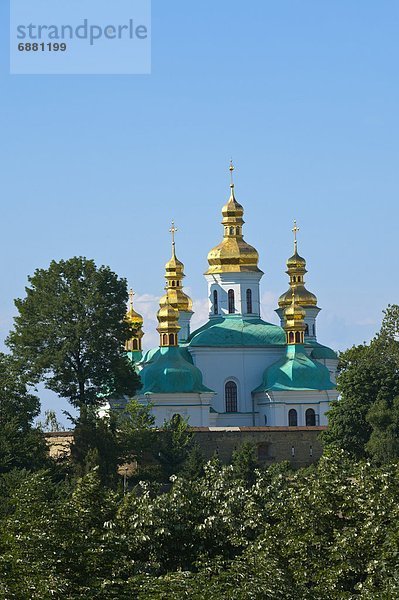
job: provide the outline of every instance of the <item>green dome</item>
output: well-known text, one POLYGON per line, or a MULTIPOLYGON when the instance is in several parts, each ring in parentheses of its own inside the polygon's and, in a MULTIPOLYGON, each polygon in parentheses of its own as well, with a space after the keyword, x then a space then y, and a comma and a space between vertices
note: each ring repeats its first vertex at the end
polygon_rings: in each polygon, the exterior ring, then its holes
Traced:
POLYGON ((142 358, 142 352, 138 350, 134 351, 128 351, 126 354, 130 361, 136 365, 141 362, 142 358))
POLYGON ((319 363, 313 361, 307 356, 302 345, 287 346, 287 355, 266 369, 263 378, 263 384, 253 392, 270 391, 318 390, 330 390, 336 387, 330 380, 330 374, 327 368, 319 363))
POLYGON ((152 362, 158 355, 159 351, 159 347, 157 347, 149 350, 145 353, 143 359, 142 358, 142 363, 145 364, 152 362))
POLYGON ((234 315, 223 318, 212 319, 202 327, 191 334, 188 343, 188 347, 260 347, 280 345, 285 345, 286 341, 285 332, 281 327, 265 322, 259 318, 244 318, 234 315))
POLYGON ((336 352, 330 348, 322 345, 316 342, 305 345, 307 347, 311 347, 312 349, 310 356, 315 359, 330 359, 339 360, 336 352))
POLYGON ((185 358, 187 350, 176 347, 164 347, 157 350, 160 352, 155 356, 153 361, 143 368, 140 374, 142 385, 141 394, 164 393, 194 393, 211 392, 211 390, 205 387, 202 382, 202 375, 201 371, 185 358))
MULTIPOLYGON (((158 359, 160 352, 160 348, 156 347, 151 349, 146 352, 141 362, 144 367, 150 363, 151 363, 158 359)), ((188 349, 183 346, 179 346, 181 354, 185 359, 192 364, 194 364, 193 359, 188 349)))

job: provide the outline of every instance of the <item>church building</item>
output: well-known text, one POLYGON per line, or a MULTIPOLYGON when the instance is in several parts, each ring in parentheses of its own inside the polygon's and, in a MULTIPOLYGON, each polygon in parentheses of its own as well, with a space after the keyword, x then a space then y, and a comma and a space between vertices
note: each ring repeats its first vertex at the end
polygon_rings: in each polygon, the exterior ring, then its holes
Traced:
POLYGON ((306 261, 297 253, 297 226, 294 222, 294 252, 287 262, 289 289, 279 298, 277 312, 281 325, 265 322, 260 315, 260 284, 263 274, 258 265, 258 252, 243 239, 244 209, 236 199, 233 178, 229 198, 222 210, 223 240, 208 253, 208 268, 205 275, 208 288, 209 320, 197 330, 191 331, 190 324, 193 313, 192 301, 183 290, 184 264, 176 257, 175 228, 172 223, 172 257, 166 265, 166 293, 161 299, 158 314, 159 347, 142 354, 143 318, 134 310, 132 295, 127 318, 132 325, 134 335, 127 345, 127 352, 138 368, 142 385, 137 397, 141 403, 150 403, 158 426, 178 413, 196 427, 312 426, 327 425, 326 413, 330 402, 338 397, 335 383, 338 359, 334 351, 318 342, 316 321, 319 311, 316 296, 305 288, 306 261))

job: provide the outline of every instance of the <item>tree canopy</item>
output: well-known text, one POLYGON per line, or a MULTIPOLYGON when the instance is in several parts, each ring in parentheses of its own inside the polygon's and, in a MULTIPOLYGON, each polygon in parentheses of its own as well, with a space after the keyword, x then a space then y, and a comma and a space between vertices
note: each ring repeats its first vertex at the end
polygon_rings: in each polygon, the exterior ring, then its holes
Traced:
POLYGON ((124 344, 131 334, 130 325, 125 321, 126 303, 128 298, 126 282, 105 266, 97 268, 93 261, 79 256, 68 260, 52 261, 48 269, 38 269, 30 276, 25 299, 16 299, 15 304, 18 310, 13 331, 9 335, 7 342, 14 355, 24 367, 27 379, 31 383, 44 382, 46 386, 60 396, 69 399, 72 405, 80 409, 101 404, 101 397, 126 394, 133 395, 139 384, 139 379, 124 352, 124 344))
POLYGON ((7 472, 14 468, 25 468, 30 469, 42 466, 46 459, 46 445, 41 431, 33 425, 34 418, 39 414, 40 408, 39 399, 28 391, 24 378, 19 365, 11 356, 0 353, 0 472, 7 472))
POLYGON ((329 413, 329 430, 323 434, 323 441, 327 447, 340 447, 356 458, 369 456, 378 462, 385 462, 399 457, 399 344, 398 336, 399 328, 399 306, 393 305, 386 309, 380 331, 370 343, 351 348, 340 354, 340 373, 338 378, 339 400, 334 403, 329 413))

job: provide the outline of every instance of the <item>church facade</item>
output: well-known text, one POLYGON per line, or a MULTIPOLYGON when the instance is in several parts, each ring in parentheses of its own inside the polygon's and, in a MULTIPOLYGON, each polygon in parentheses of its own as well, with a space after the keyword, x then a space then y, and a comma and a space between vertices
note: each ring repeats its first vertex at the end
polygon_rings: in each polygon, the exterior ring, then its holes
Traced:
POLYGON ((296 222, 294 226, 294 253, 286 262, 290 288, 279 298, 277 310, 281 325, 264 322, 260 313, 260 282, 263 274, 258 265, 259 256, 256 250, 243 239, 244 209, 236 199, 234 184, 232 179, 229 199, 222 210, 223 240, 208 253, 208 270, 204 273, 208 288, 209 320, 197 330, 191 332, 192 302, 183 290, 184 264, 177 258, 174 235, 176 231, 172 223, 172 255, 166 266, 166 293, 161 299, 158 314, 159 347, 142 354, 143 318, 134 310, 132 298, 127 316, 135 333, 127 346, 128 354, 136 364, 143 384, 137 399, 142 403, 150 403, 158 426, 178 413, 196 427, 322 426, 327 424, 326 414, 330 402, 338 397, 335 383, 338 359, 334 351, 318 342, 316 321, 319 310, 316 296, 305 288, 306 261, 298 254, 296 222))

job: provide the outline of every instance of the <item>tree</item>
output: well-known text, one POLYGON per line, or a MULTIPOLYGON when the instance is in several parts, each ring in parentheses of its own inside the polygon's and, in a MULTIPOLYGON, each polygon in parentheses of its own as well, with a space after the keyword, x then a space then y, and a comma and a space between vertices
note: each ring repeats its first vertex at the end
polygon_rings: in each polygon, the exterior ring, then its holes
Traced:
POLYGON ((55 410, 46 410, 44 414, 44 422, 39 422, 39 426, 43 431, 48 432, 59 432, 63 431, 63 425, 58 421, 55 410))
POLYGON ((157 434, 157 445, 156 450, 157 458, 162 467, 166 479, 178 473, 186 460, 191 449, 193 435, 189 428, 187 421, 178 414, 175 414, 169 421, 165 421, 161 431, 157 434))
POLYGON ((48 269, 38 269, 28 278, 30 286, 26 288, 26 298, 14 301, 18 311, 13 330, 6 341, 24 367, 28 381, 34 384, 43 380, 47 388, 68 399, 73 406, 79 408, 83 417, 88 407, 101 405, 101 398, 114 395, 133 395, 139 384, 139 379, 124 352, 124 344, 131 334, 130 326, 125 319, 127 296, 126 280, 120 279, 107 266, 97 267, 93 261, 79 256, 65 261, 52 261, 48 269))
POLYGON ((397 338, 399 329, 399 307, 395 305, 385 309, 381 330, 370 343, 354 347, 340 354, 340 373, 338 378, 339 400, 334 403, 329 413, 329 429, 322 436, 324 444, 328 447, 340 447, 356 458, 371 456, 380 461, 399 457, 399 447, 396 438, 399 427, 399 417, 396 399, 399 395, 399 343, 397 338))
POLYGON ((12 356, 0 353, 0 473, 9 471, 14 468, 20 468, 33 469, 43 465, 46 461, 47 456, 45 439, 40 429, 33 426, 33 421, 40 411, 39 398, 29 393, 19 366, 12 356))
POLYGON ((259 466, 256 455, 255 445, 252 443, 247 441, 242 444, 239 449, 235 450, 232 457, 232 464, 235 476, 249 486, 253 485, 256 480, 256 470, 259 466))

